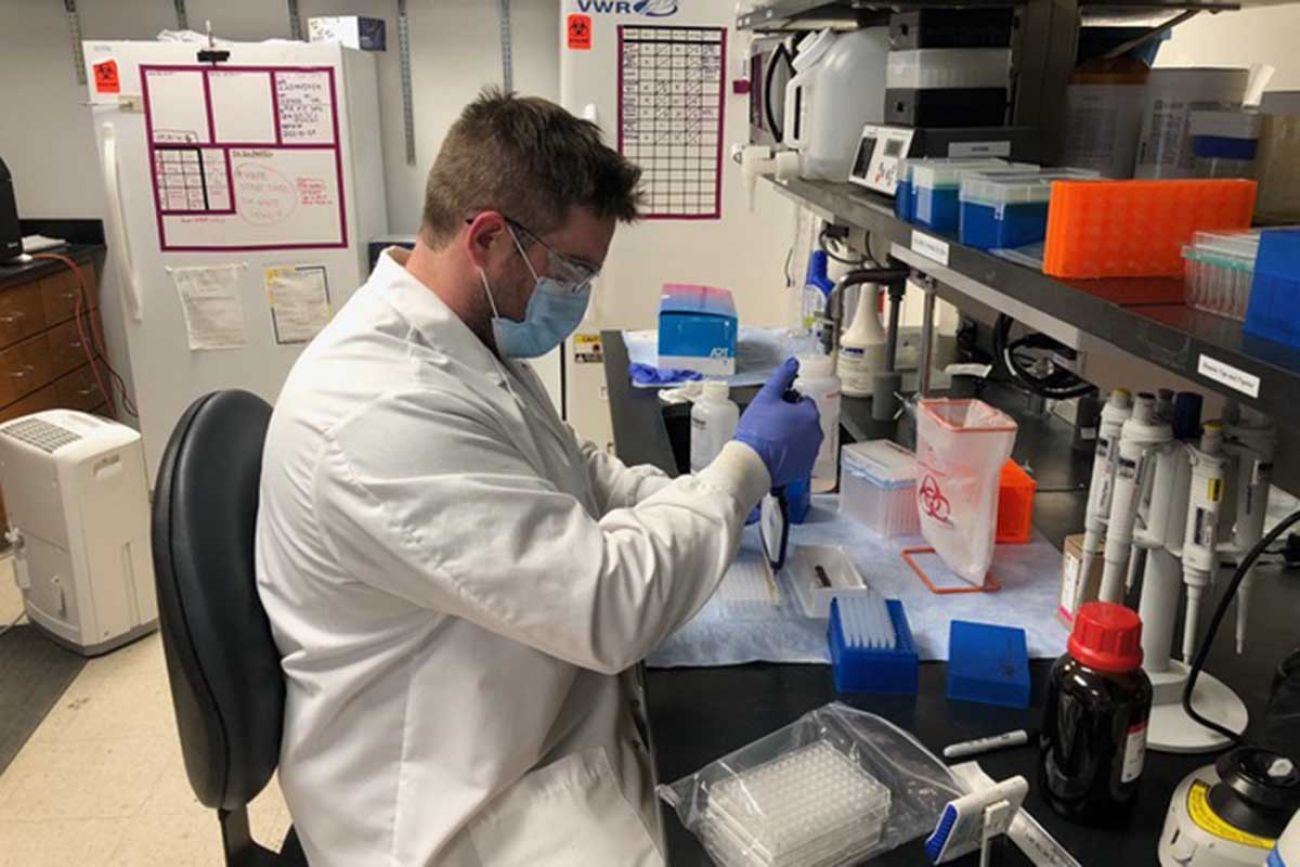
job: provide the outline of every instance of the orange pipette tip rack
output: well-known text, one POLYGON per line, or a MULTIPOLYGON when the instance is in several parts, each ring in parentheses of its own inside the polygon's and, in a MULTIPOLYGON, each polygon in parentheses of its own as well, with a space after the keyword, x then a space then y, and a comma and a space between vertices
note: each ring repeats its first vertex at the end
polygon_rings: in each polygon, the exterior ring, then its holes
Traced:
POLYGON ((1255 181, 1235 179, 1190 179, 1186 180, 1062 181, 1053 182, 1049 210, 1043 270, 1046 275, 1065 278, 1133 277, 1182 277, 1183 271, 1182 249, 1196 231, 1249 229, 1256 191, 1255 181))

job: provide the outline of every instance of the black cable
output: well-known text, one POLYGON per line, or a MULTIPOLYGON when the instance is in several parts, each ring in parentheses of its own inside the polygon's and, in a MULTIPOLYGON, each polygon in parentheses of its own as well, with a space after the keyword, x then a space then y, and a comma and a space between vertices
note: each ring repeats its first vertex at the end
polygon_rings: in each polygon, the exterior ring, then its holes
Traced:
POLYGON ((834 252, 828 248, 827 241, 829 237, 829 227, 824 224, 818 234, 818 248, 825 253, 829 259, 833 260, 841 264, 857 268, 866 265, 869 261, 867 256, 860 255, 855 258, 846 258, 834 252))
POLYGON ((1242 735, 1203 717, 1192 707, 1192 697, 1197 679, 1206 661, 1215 636, 1240 585, 1258 558, 1277 538, 1300 520, 1300 510, 1287 516, 1254 545, 1240 562, 1219 601, 1210 622, 1209 627, 1196 652, 1182 695, 1182 706, 1188 716, 1200 724, 1228 738, 1233 745, 1240 743, 1242 735))
MULTIPOLYGON (((1005 314, 1000 314, 993 328, 992 335, 995 361, 1012 380, 1033 393, 1043 397, 1061 400, 1084 396, 1094 390, 1094 386, 1071 371, 1057 365, 1047 375, 1037 375, 1027 370, 1018 357, 1018 351, 1022 349, 1052 349, 1058 346, 1056 341, 1042 334, 1030 333, 1009 342, 1010 330, 1016 320, 1005 314)), ((1032 354, 1025 357, 1037 359, 1032 354)))
POLYGON ((793 56, 782 40, 771 54, 764 78, 762 100, 764 113, 770 131, 774 137, 775 143, 780 144, 783 140, 783 129, 776 121, 771 102, 772 88, 775 70, 783 55, 792 68, 793 56))

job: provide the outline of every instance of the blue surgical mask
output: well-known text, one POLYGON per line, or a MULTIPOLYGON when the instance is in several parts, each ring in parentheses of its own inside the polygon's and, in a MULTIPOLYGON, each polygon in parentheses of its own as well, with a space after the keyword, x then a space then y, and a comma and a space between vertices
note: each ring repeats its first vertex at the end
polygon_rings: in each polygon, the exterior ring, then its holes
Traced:
POLYGON ((492 326, 498 352, 504 357, 527 359, 541 357, 558 346, 575 331, 585 315, 591 291, 589 282, 578 284, 566 283, 551 277, 539 276, 533 268, 512 230, 511 236, 535 281, 534 289, 529 299, 523 321, 517 321, 500 316, 485 272, 480 268, 479 273, 493 313, 492 326))

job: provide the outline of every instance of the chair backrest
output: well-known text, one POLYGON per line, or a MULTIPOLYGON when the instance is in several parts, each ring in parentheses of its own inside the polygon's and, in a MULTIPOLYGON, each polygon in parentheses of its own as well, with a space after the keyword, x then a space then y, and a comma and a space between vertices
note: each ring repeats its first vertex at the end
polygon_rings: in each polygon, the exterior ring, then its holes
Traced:
POLYGON ((152 513, 152 543, 165 657, 187 774, 197 798, 208 807, 230 811, 244 806, 266 785, 278 762, 285 690, 279 656, 255 585, 254 544, 262 452, 272 407, 247 391, 217 391, 197 400, 181 418, 170 439, 158 473, 152 513))

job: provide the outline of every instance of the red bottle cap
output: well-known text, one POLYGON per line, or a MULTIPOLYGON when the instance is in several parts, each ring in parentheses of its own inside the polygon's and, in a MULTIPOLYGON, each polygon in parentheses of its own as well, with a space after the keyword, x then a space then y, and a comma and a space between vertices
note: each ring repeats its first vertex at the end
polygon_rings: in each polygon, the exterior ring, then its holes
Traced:
POLYGON ((1076 617, 1068 646, 1068 653, 1081 664, 1100 671, 1120 673, 1136 670, 1144 659, 1141 644, 1141 620, 1137 613, 1122 605, 1105 602, 1089 602, 1081 607, 1076 617))

